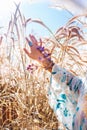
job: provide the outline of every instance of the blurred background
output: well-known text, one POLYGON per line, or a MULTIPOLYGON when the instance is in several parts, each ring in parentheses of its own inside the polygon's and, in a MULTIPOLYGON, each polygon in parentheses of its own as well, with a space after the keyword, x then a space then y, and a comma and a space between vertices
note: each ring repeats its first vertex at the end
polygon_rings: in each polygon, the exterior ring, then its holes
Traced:
POLYGON ((50 81, 50 73, 44 70, 44 68, 34 61, 28 57, 26 55, 23 50, 24 47, 30 49, 26 42, 25 37, 29 35, 29 34, 33 34, 37 39, 41 38, 43 42, 42 45, 48 49, 51 54, 51 57, 54 62, 58 64, 62 67, 64 67, 69 71, 78 76, 84 79, 85 84, 87 73, 86 75, 87 67, 87 16, 86 12, 87 8, 87 1, 85 0, 43 0, 0 0, 0 130, 57 130, 59 126, 61 129, 62 125, 58 120, 53 111, 50 107, 48 101, 48 94, 47 92, 50 81))
MULTIPOLYGON (((45 0, 7 0, 9 1, 4 0, 2 1, 0 1, 1 5, 0 3, 0 26, 5 28, 2 28, 1 31, 4 31, 4 29, 6 29, 7 26, 11 16, 14 12, 15 8, 15 4, 14 3, 18 4, 19 2, 21 3, 20 7, 21 11, 24 15, 27 18, 31 18, 38 19, 42 20, 54 33, 56 30, 56 28, 58 28, 64 25, 72 16, 72 15, 76 15, 84 13, 86 13, 87 9, 87 1, 85 0, 65 0, 67 1, 63 0, 45 0)), ((35 29, 37 33, 38 32, 39 36, 41 34, 40 31, 42 32, 42 35, 49 35, 49 31, 48 33, 46 30, 39 26, 35 24, 31 24, 31 26, 29 26, 28 32, 34 32, 35 29)))

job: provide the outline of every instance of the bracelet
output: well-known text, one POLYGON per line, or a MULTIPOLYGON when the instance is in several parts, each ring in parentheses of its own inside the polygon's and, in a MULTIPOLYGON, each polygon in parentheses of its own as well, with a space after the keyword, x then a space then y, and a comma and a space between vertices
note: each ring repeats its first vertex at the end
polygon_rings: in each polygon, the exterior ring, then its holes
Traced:
MULTIPOLYGON (((47 50, 43 48, 45 47, 39 46, 36 48, 42 53, 44 58, 46 59, 44 60, 46 65, 44 65, 44 68, 47 70, 51 70, 54 64, 55 63, 51 60, 50 56, 51 58, 51 53, 48 53, 44 50, 47 50)), ((39 59, 41 58, 40 56, 39 59)), ((44 63, 43 62, 43 64, 44 64, 44 63)))
POLYGON ((48 63, 50 64, 45 67, 43 67, 47 70, 52 69, 52 68, 54 64, 54 62, 52 60, 48 63))

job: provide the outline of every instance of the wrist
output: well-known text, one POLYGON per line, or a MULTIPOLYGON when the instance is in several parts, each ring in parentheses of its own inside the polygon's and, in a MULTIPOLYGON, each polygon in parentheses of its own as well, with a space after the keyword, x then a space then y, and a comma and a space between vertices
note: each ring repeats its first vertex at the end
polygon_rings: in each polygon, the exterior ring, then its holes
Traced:
POLYGON ((45 69, 45 70, 49 70, 47 71, 52 72, 52 68, 54 64, 54 63, 51 59, 51 52, 50 54, 48 49, 44 49, 44 47, 40 46, 37 47, 37 48, 42 54, 43 55, 38 58, 39 60, 39 61, 45 69))
POLYGON ((52 67, 53 67, 55 63, 50 59, 52 58, 48 58, 44 60, 46 61, 43 62, 43 65, 46 71, 47 70, 50 72, 52 72, 52 67))

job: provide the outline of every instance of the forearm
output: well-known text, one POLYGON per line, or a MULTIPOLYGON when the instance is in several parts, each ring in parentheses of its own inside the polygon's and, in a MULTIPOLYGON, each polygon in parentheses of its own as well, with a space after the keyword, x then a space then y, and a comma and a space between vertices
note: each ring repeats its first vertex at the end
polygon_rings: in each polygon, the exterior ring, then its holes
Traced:
POLYGON ((52 69, 55 64, 51 59, 50 57, 46 58, 45 57, 44 61, 41 62, 42 65, 45 69, 46 70, 52 73, 52 69))
POLYGON ((52 69, 55 64, 53 61, 50 66, 48 66, 47 70, 52 73, 52 69))

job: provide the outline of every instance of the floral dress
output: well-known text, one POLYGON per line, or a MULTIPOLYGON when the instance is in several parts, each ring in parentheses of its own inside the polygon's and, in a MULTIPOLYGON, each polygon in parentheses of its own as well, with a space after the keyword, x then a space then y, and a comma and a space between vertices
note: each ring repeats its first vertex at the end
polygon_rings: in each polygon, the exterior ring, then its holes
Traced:
MULTIPOLYGON (((64 68, 59 67, 58 65, 54 65, 52 70, 52 74, 50 82, 50 86, 48 88, 48 93, 49 103, 51 107, 55 113, 57 117, 57 118, 64 126, 66 130, 87 130, 87 89, 83 83, 82 80, 72 74, 64 69, 64 68)), ((58 130, 60 130, 59 128, 58 130)))

